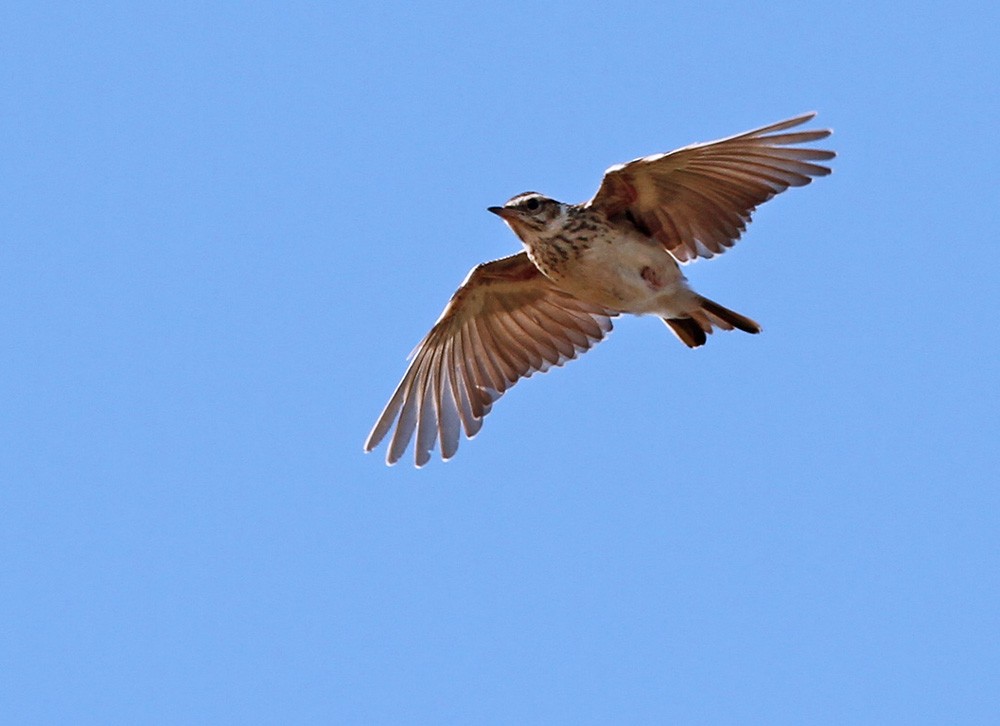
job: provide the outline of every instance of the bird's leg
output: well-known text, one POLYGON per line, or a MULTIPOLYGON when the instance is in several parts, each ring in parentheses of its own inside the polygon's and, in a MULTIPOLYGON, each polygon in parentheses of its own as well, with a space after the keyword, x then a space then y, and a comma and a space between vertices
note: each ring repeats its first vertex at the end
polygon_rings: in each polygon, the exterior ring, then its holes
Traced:
POLYGON ((640 272, 641 277, 645 280, 651 290, 655 292, 660 290, 663 288, 664 284, 658 272, 652 267, 648 266, 644 266, 640 272))

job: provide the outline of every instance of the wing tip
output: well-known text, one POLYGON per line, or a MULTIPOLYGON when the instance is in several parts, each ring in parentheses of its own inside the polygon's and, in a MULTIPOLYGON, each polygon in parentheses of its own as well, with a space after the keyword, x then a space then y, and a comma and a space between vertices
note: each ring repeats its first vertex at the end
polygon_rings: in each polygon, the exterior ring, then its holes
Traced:
POLYGON ((363 447, 363 452, 367 454, 372 452, 381 442, 384 436, 381 435, 376 437, 375 431, 372 431, 367 438, 363 447))
MULTIPOLYGON (((813 110, 737 135, 737 138, 749 136, 765 137, 770 134, 788 130, 804 124, 818 117, 818 111, 813 110)), ((829 137, 834 131, 830 128, 810 129, 794 132, 796 134, 804 134, 810 136, 794 143, 804 143, 829 137)))

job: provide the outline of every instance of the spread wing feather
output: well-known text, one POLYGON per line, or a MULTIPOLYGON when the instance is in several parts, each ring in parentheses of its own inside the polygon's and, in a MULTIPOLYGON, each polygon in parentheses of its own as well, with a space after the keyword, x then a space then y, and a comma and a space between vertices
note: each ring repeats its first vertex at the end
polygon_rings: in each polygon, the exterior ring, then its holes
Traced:
POLYGON ((827 129, 786 132, 812 119, 816 114, 810 113, 716 141, 691 145, 666 154, 648 156, 609 168, 597 193, 587 205, 604 212, 610 219, 626 215, 658 241, 681 262, 689 262, 699 257, 711 258, 731 247, 745 230, 756 207, 789 187, 807 185, 812 178, 829 174, 831 169, 819 163, 835 157, 832 151, 797 146, 825 138, 832 133, 827 129))
POLYGON ((524 252, 475 267, 452 298, 434 327, 414 350, 408 368, 366 441, 365 450, 370 452, 392 431, 386 459, 390 465, 399 460, 415 437, 414 456, 417 467, 427 463, 436 444, 440 443, 442 459, 450 459, 456 452, 462 430, 469 439, 478 432, 494 401, 520 379, 562 364, 598 343, 611 330, 613 313, 579 300, 556 287, 536 269, 524 252))

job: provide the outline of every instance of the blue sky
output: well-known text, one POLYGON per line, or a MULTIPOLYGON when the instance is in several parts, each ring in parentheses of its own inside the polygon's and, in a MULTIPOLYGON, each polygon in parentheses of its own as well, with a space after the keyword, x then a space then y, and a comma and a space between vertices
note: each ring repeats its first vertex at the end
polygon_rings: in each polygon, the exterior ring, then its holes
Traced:
POLYGON ((0 401, 0 701, 10 723, 995 723, 1000 709, 1000 565, 998 282, 1000 75, 995 4, 753 4, 707 3, 436 5, 333 3, 6 4, 0 12, 0 169, 0 401), (815 108, 834 131, 835 174, 764 205, 743 241, 724 256, 685 269, 697 290, 762 322, 764 335, 717 334, 700 350, 685 350, 657 319, 621 319, 610 339, 570 365, 520 383, 497 404, 480 434, 447 463, 388 468, 361 444, 418 342, 472 265, 519 250, 516 238, 486 208, 530 188, 570 202, 589 198, 610 164, 747 129, 815 108))

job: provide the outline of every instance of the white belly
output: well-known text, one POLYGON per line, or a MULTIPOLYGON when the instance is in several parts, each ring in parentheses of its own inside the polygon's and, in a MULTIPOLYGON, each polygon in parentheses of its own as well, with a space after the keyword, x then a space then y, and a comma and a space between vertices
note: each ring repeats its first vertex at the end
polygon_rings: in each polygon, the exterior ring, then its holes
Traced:
POLYGON ((678 317, 698 306, 697 297, 689 288, 676 260, 660 245, 643 237, 624 237, 610 243, 598 242, 565 265, 564 274, 555 280, 560 286, 580 298, 620 312, 639 314, 651 313, 667 317, 678 317))

